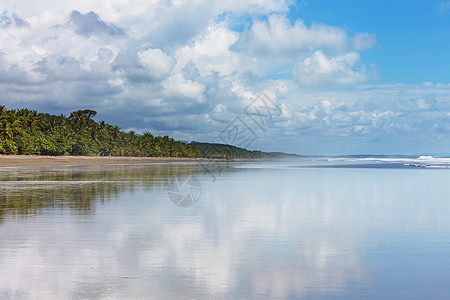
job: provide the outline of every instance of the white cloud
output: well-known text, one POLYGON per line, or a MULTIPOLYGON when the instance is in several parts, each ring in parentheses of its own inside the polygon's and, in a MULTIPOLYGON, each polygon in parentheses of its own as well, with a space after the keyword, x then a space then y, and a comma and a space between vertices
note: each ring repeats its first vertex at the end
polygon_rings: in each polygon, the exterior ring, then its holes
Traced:
POLYGON ((280 121, 270 134, 271 139, 275 139, 273 148, 278 149, 275 144, 292 145, 292 151, 313 154, 321 153, 328 154, 357 153, 413 153, 441 151, 442 145, 450 135, 450 129, 447 125, 450 108, 449 88, 445 86, 440 87, 417 85, 371 85, 350 89, 306 90, 292 86, 287 98, 283 99, 283 112, 292 115, 289 120, 280 121))
POLYGON ((376 45, 377 41, 375 36, 374 34, 362 33, 358 33, 353 37, 352 44, 353 48, 357 50, 363 50, 371 48, 376 45))
POLYGON ((370 76, 365 67, 360 61, 360 55, 356 52, 351 52, 344 54, 329 58, 320 50, 316 50, 310 57, 306 58, 298 65, 294 71, 294 75, 296 79, 301 85, 309 87, 347 85, 363 82, 370 78, 370 76))
MULTIPOLYGON (((165 89, 165 92, 168 97, 176 97, 189 98, 195 101, 200 101, 204 98, 202 96, 205 88, 204 86, 196 82, 190 80, 186 80, 181 74, 175 74, 163 82, 162 81, 162 85, 165 89)), ((183 100, 188 100, 187 98, 183 100)))
POLYGON ((376 45, 375 35, 368 33, 350 33, 340 27, 319 23, 306 24, 299 19, 292 23, 286 16, 290 1, 205 1, 115 1, 80 0, 38 2, 6 0, 5 5, 8 10, 0 28, 0 91, 5 105, 10 108, 27 107, 58 114, 88 107, 99 110, 99 118, 141 132, 146 130, 160 134, 190 136, 197 140, 218 141, 217 136, 232 119, 242 113, 244 107, 261 91, 269 91, 282 107, 283 115, 274 123, 277 127, 267 135, 267 141, 259 138, 260 146, 271 145, 271 139, 278 142, 273 150, 284 150, 278 147, 290 147, 281 139, 301 134, 330 138, 329 132, 346 138, 372 135, 381 138, 385 134, 414 132, 417 136, 435 135, 446 136, 446 125, 433 126, 444 122, 439 110, 446 114, 450 111, 443 104, 449 88, 448 83, 427 83, 418 85, 374 86, 361 85, 374 77, 372 67, 360 57, 361 52, 376 45), (234 30, 234 23, 243 21, 252 25, 242 32, 234 30), (332 88, 342 86, 353 90, 346 94, 332 88), (416 112, 424 120, 417 122, 416 112), (365 101, 356 102, 355 96, 365 101))
POLYGON ((175 53, 178 64, 178 68, 184 68, 189 61, 192 61, 198 69, 201 76, 210 75, 216 72, 222 75, 228 75, 236 71, 239 67, 239 59, 237 55, 229 50, 229 48, 237 39, 238 34, 228 29, 224 23, 217 24, 210 24, 206 29, 206 30, 193 39, 192 45, 187 45, 179 48, 175 53))
POLYGON ((148 69, 150 73, 153 78, 160 79, 164 78, 169 75, 174 65, 174 60, 165 53, 159 49, 148 49, 139 53, 138 51, 138 56, 142 64, 148 69))
POLYGON ((120 36, 125 35, 125 32, 120 28, 113 24, 108 24, 101 20, 99 16, 95 13, 91 11, 91 12, 84 14, 74 10, 70 15, 70 22, 75 28, 76 33, 87 36, 98 35, 103 35, 120 36))
POLYGON ((293 24, 283 15, 270 15, 267 21, 263 20, 255 20, 250 29, 242 34, 239 40, 233 48, 237 51, 245 51, 254 55, 292 55, 304 52, 308 53, 317 49, 325 49, 340 52, 344 51, 350 48, 360 49, 369 47, 374 44, 375 39, 374 35, 364 34, 357 34, 354 39, 350 38, 345 30, 341 28, 320 23, 314 23, 309 27, 305 25, 303 21, 299 19, 293 24))

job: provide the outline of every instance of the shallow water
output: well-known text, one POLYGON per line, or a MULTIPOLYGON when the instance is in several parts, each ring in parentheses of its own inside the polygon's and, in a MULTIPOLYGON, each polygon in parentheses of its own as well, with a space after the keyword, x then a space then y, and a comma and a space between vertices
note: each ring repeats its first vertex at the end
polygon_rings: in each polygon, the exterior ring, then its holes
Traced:
POLYGON ((207 298, 346 299, 357 298, 378 299, 383 298, 450 299, 450 169, 405 167, 397 161, 355 161, 305 160, 301 162, 232 163, 191 163, 25 168, 2 168, 0 175, 0 299, 92 299, 107 298, 200 299, 207 298), (199 179, 189 186, 183 183, 190 178, 199 179), (398 167, 382 167, 388 163, 398 163, 398 167))

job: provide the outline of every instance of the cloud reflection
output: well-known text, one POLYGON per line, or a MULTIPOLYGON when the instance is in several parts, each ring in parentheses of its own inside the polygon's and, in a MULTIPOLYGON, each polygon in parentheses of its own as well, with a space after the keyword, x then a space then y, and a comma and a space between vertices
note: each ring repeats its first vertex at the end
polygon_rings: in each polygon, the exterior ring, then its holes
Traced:
MULTIPOLYGON (((0 225, 0 268, 0 297, 37 299, 86 298, 160 298, 169 299, 225 297, 241 298, 256 297, 286 298, 299 297, 313 291, 339 291, 345 287, 346 282, 361 275, 356 244, 345 226, 340 226, 342 208, 337 207, 332 195, 318 193, 312 189, 301 191, 309 183, 294 184, 298 178, 290 178, 293 171, 287 172, 268 182, 265 174, 254 170, 250 177, 246 168, 223 174, 216 182, 203 180, 205 197, 192 208, 177 208, 168 201, 165 188, 159 185, 147 190, 144 182, 161 179, 153 175, 143 180, 143 173, 137 172, 133 189, 123 189, 107 202, 93 202, 94 208, 86 215, 72 214, 67 210, 56 208, 44 208, 39 215, 20 220, 8 220, 0 225)), ((146 166, 147 173, 152 173, 153 166, 146 166)), ((108 183, 98 183, 100 189, 108 183)))

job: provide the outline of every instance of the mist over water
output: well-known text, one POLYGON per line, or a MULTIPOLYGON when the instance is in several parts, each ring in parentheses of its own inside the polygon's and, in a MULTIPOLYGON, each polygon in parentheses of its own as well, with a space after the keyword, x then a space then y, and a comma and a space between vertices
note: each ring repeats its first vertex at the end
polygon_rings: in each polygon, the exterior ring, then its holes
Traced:
MULTIPOLYGON (((212 175, 204 172, 206 163, 191 163, 25 168, 3 168, 0 173, 0 298, 52 299, 75 298, 140 298, 173 299, 234 298, 314 299, 319 298, 346 299, 350 298, 391 299, 412 298, 449 299, 450 256, 450 172, 446 167, 450 162, 442 158, 305 158, 299 161, 244 163, 223 163, 224 167, 212 175), (169 197, 174 177, 181 184, 194 175, 201 184, 201 194, 193 206, 184 207, 176 206, 169 197)), ((178 193, 190 192, 185 186, 178 193)))

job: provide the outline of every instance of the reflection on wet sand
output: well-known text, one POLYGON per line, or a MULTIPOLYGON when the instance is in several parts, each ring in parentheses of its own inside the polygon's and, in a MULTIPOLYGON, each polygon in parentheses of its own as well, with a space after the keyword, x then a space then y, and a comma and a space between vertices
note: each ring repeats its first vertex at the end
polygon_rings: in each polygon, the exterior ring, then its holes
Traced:
POLYGON ((419 184, 424 178, 420 173, 404 173, 373 171, 308 169, 255 169, 242 167, 223 172, 214 182, 198 164, 107 166, 15 170, 3 172, 2 197, 3 222, 0 227, 0 298, 54 299, 73 298, 135 298, 180 299, 231 298, 237 299, 260 298, 349 298, 353 297, 380 298, 385 290, 376 287, 381 278, 407 278, 405 282, 387 290, 399 299, 406 295, 422 296, 419 282, 424 282, 436 291, 442 291, 445 284, 429 274, 435 274, 448 279, 448 270, 436 271, 440 264, 430 264, 415 270, 402 259, 433 253, 435 260, 443 262, 448 249, 445 239, 428 248, 408 245, 407 238, 420 240, 435 230, 443 237, 448 237, 449 204, 438 200, 450 196, 449 190, 441 185, 448 179, 443 174, 426 173, 433 185, 419 184), (187 176, 195 173, 203 184, 202 198, 195 206, 184 208, 175 206, 167 197, 167 183, 172 176, 187 176), (395 252, 384 246, 385 241, 404 241, 395 252), (419 277, 427 269, 429 280, 419 277), (404 235, 412 230, 415 235, 404 235))
POLYGON ((0 223, 6 216, 23 217, 37 214, 44 209, 68 209, 77 214, 91 214, 94 207, 93 203, 97 201, 102 202, 122 192, 132 191, 137 187, 142 187, 146 189, 150 189, 156 186, 166 186, 171 178, 186 176, 190 174, 198 174, 204 172, 203 168, 197 163, 186 163, 123 165, 106 165, 59 167, 39 167, 5 168, 0 172, 0 223))

